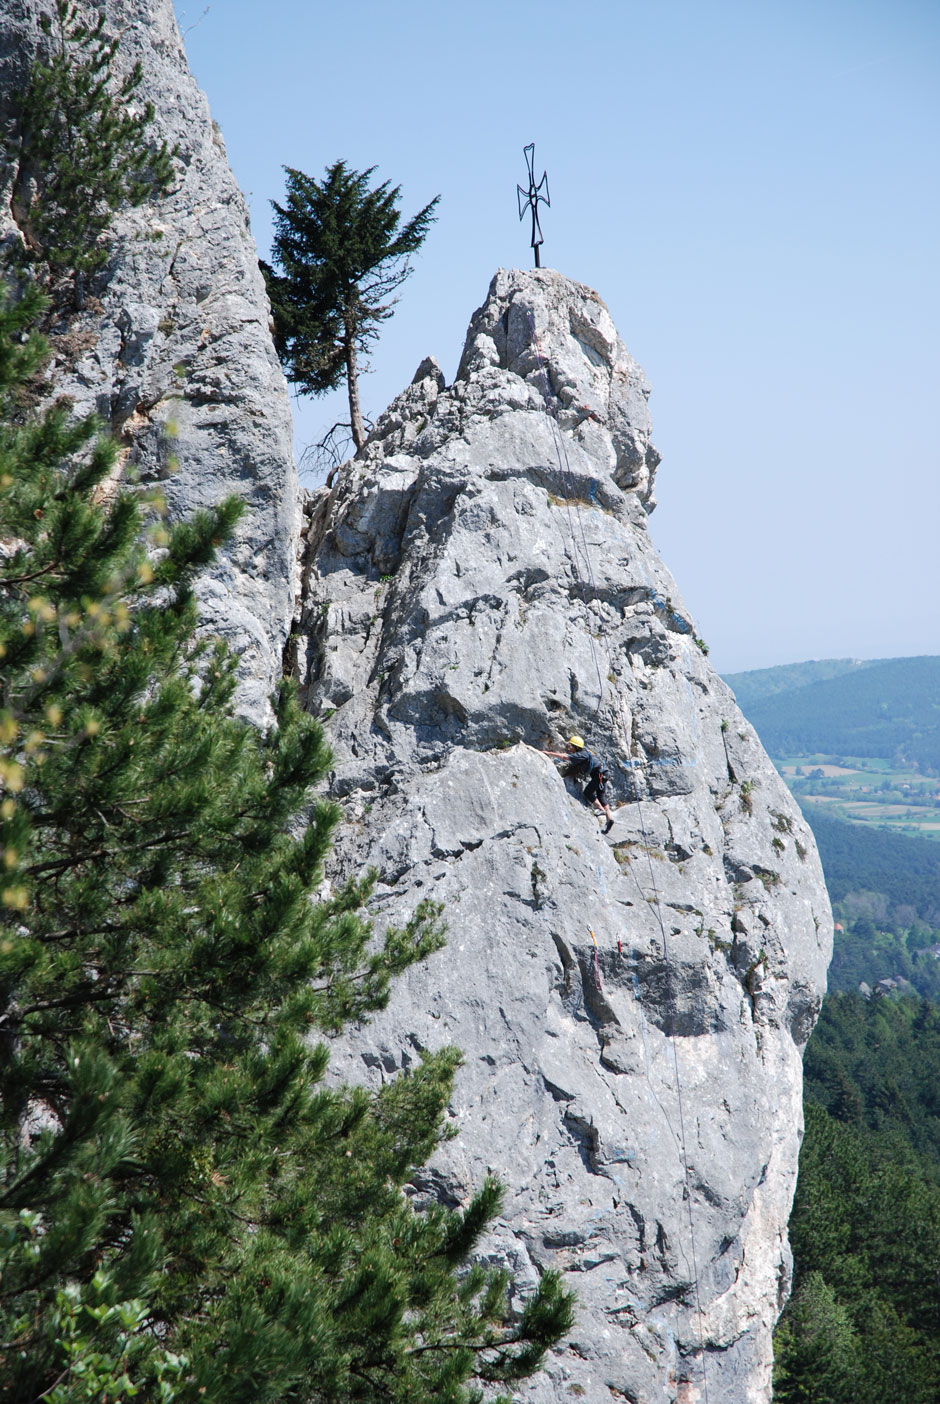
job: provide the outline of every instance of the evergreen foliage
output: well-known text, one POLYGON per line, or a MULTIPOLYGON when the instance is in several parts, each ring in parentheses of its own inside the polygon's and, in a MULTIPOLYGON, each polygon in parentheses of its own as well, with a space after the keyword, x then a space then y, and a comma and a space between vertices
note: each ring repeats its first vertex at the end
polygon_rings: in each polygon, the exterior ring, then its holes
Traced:
POLYGON ((388 181, 369 186, 376 167, 357 173, 340 160, 328 168, 322 182, 288 166, 286 206, 272 202, 275 211, 274 268, 262 262, 275 322, 275 342, 289 380, 301 387, 302 393, 315 395, 337 387, 345 376, 349 399, 352 438, 357 449, 366 441, 358 390, 359 357, 377 335, 378 324, 393 314, 394 293, 411 272, 409 258, 425 240, 439 196, 403 225, 399 208, 400 187, 390 188, 388 181))
POLYGON ((828 997, 805 1057, 806 1128, 790 1232, 795 1261, 794 1292, 776 1333, 775 1404, 878 1404, 894 1399, 931 1404, 940 1396, 940 1105, 940 1010, 923 1000, 862 999, 857 994, 828 997))
POLYGON ((91 419, 75 421, 63 405, 37 414, 22 407, 18 390, 43 362, 36 293, 0 307, 0 1096, 0 1400, 98 1401, 132 1397, 161 1404, 463 1403, 480 1396, 474 1380, 505 1382, 528 1373, 571 1323, 571 1298, 548 1272, 518 1318, 508 1313, 508 1275, 465 1262, 500 1200, 489 1180, 464 1211, 414 1211, 402 1188, 439 1141, 457 1055, 445 1049, 376 1093, 324 1085, 327 1049, 310 1038, 382 1006, 392 977, 442 943, 438 911, 424 904, 406 927, 377 938, 362 914, 371 884, 353 881, 328 899, 312 901, 339 810, 310 792, 330 764, 324 737, 284 684, 275 698, 276 721, 264 736, 232 716, 233 660, 198 637, 191 583, 241 513, 235 500, 168 528, 159 498, 107 487, 115 451, 91 419))
POLYGON ((84 307, 84 276, 102 267, 108 256, 103 238, 117 210, 126 205, 137 206, 170 187, 175 151, 147 136, 154 116, 153 103, 134 104, 143 76, 139 62, 121 79, 113 71, 120 38, 106 36, 104 10, 91 19, 83 18, 86 7, 73 0, 56 0, 54 19, 44 14, 40 22, 48 40, 47 53, 34 62, 23 103, 19 127, 18 171, 12 206, 33 255, 46 263, 53 281, 66 271, 72 274, 75 308, 84 307))
POLYGON ((819 1021, 807 1049, 804 1063, 806 1096, 843 1124, 901 1141, 916 1153, 927 1172, 940 1182, 940 1007, 926 1000, 865 998, 854 992, 827 998, 819 1021))

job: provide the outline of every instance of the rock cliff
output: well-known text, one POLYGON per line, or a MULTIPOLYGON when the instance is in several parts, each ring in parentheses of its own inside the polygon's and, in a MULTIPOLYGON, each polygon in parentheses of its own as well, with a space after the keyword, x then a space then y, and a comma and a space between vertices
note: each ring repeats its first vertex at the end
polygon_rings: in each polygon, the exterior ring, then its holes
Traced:
MULTIPOLYGON (((108 34, 121 34, 117 67, 123 71, 140 59, 144 72, 143 97, 155 105, 154 135, 179 148, 174 185, 164 200, 122 213, 116 220, 110 262, 90 287, 87 311, 51 326, 50 392, 72 397, 78 411, 96 410, 124 447, 121 470, 134 469, 144 481, 163 481, 171 513, 186 513, 235 491, 249 506, 234 541, 199 585, 201 610, 208 632, 224 637, 241 658, 239 704, 246 715, 259 722, 267 716, 267 698, 281 673, 282 657, 294 604, 299 505, 287 388, 270 338, 268 305, 244 201, 227 163, 223 141, 187 65, 170 0, 109 0, 92 8, 106 10, 108 34)), ((53 7, 34 0, 5 0, 0 55, 0 127, 10 135, 11 115, 40 40, 39 16, 53 7)), ((10 199, 17 177, 16 160, 0 167, 0 240, 21 238, 10 199)))
POLYGON ((646 384, 595 293, 550 271, 499 272, 470 327, 458 376, 450 388, 431 359, 379 421, 364 450, 309 504, 296 664, 308 707, 326 720, 336 753, 332 789, 348 810, 333 876, 376 866, 378 920, 399 921, 428 895, 445 903, 449 945, 397 985, 387 1011, 336 1044, 333 1064, 344 1076, 380 1082, 430 1049, 452 1042, 465 1052, 452 1111, 458 1133, 415 1183, 415 1193, 460 1202, 490 1169, 508 1186, 504 1214, 485 1251, 530 1281, 547 1266, 561 1267, 581 1297, 578 1327, 544 1374, 516 1391, 523 1401, 768 1401, 772 1328, 789 1286, 787 1227, 801 1135, 801 1052, 818 1012, 830 950, 831 918, 813 838, 727 688, 710 667, 679 593, 646 533, 658 456, 651 444, 646 384), (608 761, 619 808, 609 836, 540 748, 558 749, 575 730, 608 761))

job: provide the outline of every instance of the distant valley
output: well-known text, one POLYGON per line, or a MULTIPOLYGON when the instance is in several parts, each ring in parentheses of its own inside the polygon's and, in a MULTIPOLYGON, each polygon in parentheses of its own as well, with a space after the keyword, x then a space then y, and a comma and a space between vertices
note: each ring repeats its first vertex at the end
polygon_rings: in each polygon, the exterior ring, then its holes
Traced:
POLYGON ((929 838, 940 838, 940 657, 925 656, 885 660, 819 660, 725 676, 742 708, 799 802, 824 808, 832 817, 929 838))
POLYGON ((898 991, 912 990, 940 1000, 940 752, 940 656, 884 660, 818 660, 735 674, 724 677, 804 812, 816 836, 836 919, 836 939, 829 989, 856 990, 861 982, 896 981, 898 991))

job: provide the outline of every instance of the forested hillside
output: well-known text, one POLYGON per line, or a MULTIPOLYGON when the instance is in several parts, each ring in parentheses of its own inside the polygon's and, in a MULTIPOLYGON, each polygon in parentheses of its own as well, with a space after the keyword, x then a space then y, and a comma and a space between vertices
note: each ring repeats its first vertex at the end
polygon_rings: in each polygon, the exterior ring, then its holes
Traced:
MULTIPOLYGON (((884 826, 893 817, 900 826, 918 804, 928 833, 933 811, 911 783, 904 786, 906 815, 889 814, 901 805, 888 803, 877 771, 860 769, 830 775, 841 767, 807 761, 797 772, 791 750, 789 764, 782 766, 817 840, 837 923, 834 952, 829 974, 829 990, 856 990, 862 981, 871 986, 884 979, 907 981, 911 991, 940 1001, 940 961, 935 960, 931 948, 940 945, 940 842, 884 826)), ((831 747, 829 758, 850 756, 859 739, 856 724, 862 719, 879 728, 879 744, 885 747, 871 764, 889 760, 893 740, 884 719, 889 711, 917 713, 925 724, 940 714, 940 658, 928 657, 861 662, 850 659, 811 661, 727 677, 771 751, 804 725, 824 724, 831 747), (773 730, 772 717, 783 718, 789 734, 773 730), (876 696, 882 719, 872 723, 876 696)), ((814 732, 811 740, 819 742, 823 733, 814 732)))
POLYGON ((912 991, 940 1002, 940 962, 932 952, 940 943, 940 846, 934 841, 909 837, 836 820, 808 805, 804 811, 816 837, 837 922, 828 989, 854 992, 863 981, 872 987, 880 980, 895 979, 908 982, 912 991))
POLYGON ((864 891, 883 893, 888 901, 887 911, 898 908, 912 909, 915 915, 932 926, 940 926, 940 845, 934 841, 848 823, 830 817, 817 806, 805 805, 804 813, 813 830, 821 856, 831 900, 837 904, 851 892, 864 891))
POLYGON ((731 686, 742 709, 747 713, 754 704, 784 693, 788 693, 812 684, 870 667, 885 660, 861 660, 847 658, 841 659, 812 660, 724 675, 725 681, 731 686))
POLYGON ((768 751, 774 756, 821 753, 859 757, 873 756, 904 760, 931 774, 940 773, 940 657, 927 656, 879 661, 768 695, 747 697, 748 687, 739 676, 736 689, 741 703, 768 751))
POLYGON ((852 993, 828 997, 805 1057, 806 1130, 790 1234, 795 1260, 794 1291, 776 1332, 775 1404, 934 1404, 940 1396, 940 1016, 937 1007, 920 1000, 863 999, 852 993))

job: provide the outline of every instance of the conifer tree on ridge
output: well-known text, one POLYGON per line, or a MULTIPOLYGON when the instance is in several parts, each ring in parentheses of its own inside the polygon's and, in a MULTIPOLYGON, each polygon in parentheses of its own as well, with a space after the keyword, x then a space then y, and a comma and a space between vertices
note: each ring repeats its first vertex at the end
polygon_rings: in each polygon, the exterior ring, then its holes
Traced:
POLYGON ((288 166, 286 206, 272 202, 275 212, 274 269, 262 261, 275 323, 275 343, 290 382, 300 385, 302 393, 314 395, 336 388, 345 376, 348 392, 351 436, 358 451, 367 437, 359 397, 360 357, 377 334, 377 324, 391 316, 395 300, 392 295, 412 272, 408 257, 420 248, 434 219, 439 195, 401 227, 400 187, 389 188, 387 180, 370 189, 375 166, 358 173, 340 159, 329 166, 322 182, 288 166))

